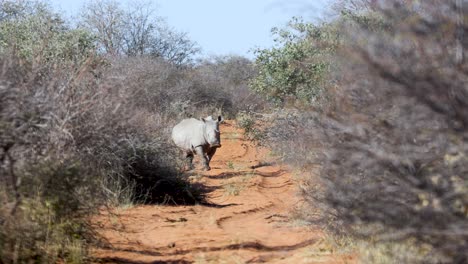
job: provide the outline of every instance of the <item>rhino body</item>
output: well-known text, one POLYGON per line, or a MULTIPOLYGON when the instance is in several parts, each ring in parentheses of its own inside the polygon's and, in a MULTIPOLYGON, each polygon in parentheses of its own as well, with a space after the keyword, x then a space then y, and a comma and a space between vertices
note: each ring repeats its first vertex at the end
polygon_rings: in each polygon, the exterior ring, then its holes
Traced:
POLYGON ((210 162, 218 147, 221 147, 219 125, 223 120, 220 115, 215 121, 210 115, 209 117, 200 119, 200 120, 193 118, 183 120, 174 127, 172 131, 172 139, 177 146, 183 150, 185 158, 187 159, 189 169, 193 169, 193 160, 195 153, 201 157, 205 170, 210 170, 209 162, 210 162))

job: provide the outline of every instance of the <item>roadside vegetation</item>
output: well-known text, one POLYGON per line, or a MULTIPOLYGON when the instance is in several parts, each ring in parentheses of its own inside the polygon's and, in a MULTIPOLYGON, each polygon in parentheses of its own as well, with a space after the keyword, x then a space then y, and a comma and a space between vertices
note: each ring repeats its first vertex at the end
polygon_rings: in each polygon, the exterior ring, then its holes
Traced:
POLYGON ((231 56, 213 58, 195 63, 194 57, 199 51, 197 44, 189 40, 184 33, 174 31, 156 16, 150 4, 135 5, 127 8, 114 1, 90 1, 83 9, 74 26, 45 3, 34 1, 1 1, 0 6, 0 257, 0 263, 21 263, 26 262, 49 263, 59 262, 76 263, 87 262, 87 249, 89 244, 97 240, 88 221, 89 216, 107 207, 146 203, 163 204, 191 204, 204 202, 204 188, 191 183, 181 172, 180 152, 169 141, 170 128, 183 117, 221 113, 235 117, 238 111, 261 107, 259 98, 248 89, 247 80, 251 75, 252 62, 244 58, 231 56))
POLYGON ((336 235, 336 241, 348 241, 340 244, 354 248, 363 263, 465 263, 468 259, 468 219, 467 130, 468 96, 467 49, 468 7, 464 1, 341 1, 336 3, 337 17, 320 25, 293 20, 287 28, 275 31, 279 45, 273 49, 259 50, 256 64, 259 74, 251 83, 253 88, 281 107, 275 122, 265 130, 267 141, 281 157, 303 171, 302 193, 309 206, 302 215, 312 223, 325 226, 336 235))
MULTIPOLYGON (((221 114, 236 121, 250 139, 271 147, 275 155, 296 168, 306 206, 298 215, 309 224, 319 225, 334 235, 325 242, 355 253, 363 263, 466 263, 468 259, 468 142, 468 67, 466 58, 468 45, 468 7, 466 1, 369 1, 336 1, 334 8, 336 14, 325 22, 315 24, 296 17, 285 27, 272 29, 277 44, 272 48, 256 50, 254 61, 238 56, 195 59, 201 50, 185 33, 175 31, 159 17, 150 2, 126 6, 114 1, 88 1, 75 21, 68 21, 45 3, 34 1, 0 1, 0 263, 51 262, 83 263, 87 261, 87 247, 98 240, 88 222, 89 216, 105 208, 141 204, 194 204, 204 202, 204 187, 192 183, 181 172, 183 161, 169 138, 171 127, 182 118, 221 114)), ((226 194, 237 195, 243 188, 226 183, 226 194)), ((233 170, 235 162, 227 165, 233 170)))

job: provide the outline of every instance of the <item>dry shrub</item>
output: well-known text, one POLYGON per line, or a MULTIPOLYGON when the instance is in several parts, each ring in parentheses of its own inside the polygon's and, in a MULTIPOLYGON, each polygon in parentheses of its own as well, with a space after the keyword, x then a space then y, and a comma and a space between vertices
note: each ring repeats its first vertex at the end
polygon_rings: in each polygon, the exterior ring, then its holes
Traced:
POLYGON ((45 4, 33 1, 6 1, 1 3, 0 92, 0 262, 56 262, 60 260, 70 262, 84 261, 86 244, 94 238, 85 219, 103 205, 117 206, 130 203, 196 204, 204 202, 206 189, 189 183, 186 177, 180 173, 180 154, 169 138, 171 127, 183 117, 211 114, 234 113, 249 104, 240 102, 240 96, 249 97, 245 84, 250 71, 243 67, 248 61, 239 59, 241 67, 234 63, 225 66, 223 72, 215 72, 216 67, 176 67, 164 60, 145 57, 127 57, 107 58, 96 50, 94 36, 86 30, 71 29, 62 18, 45 4), (227 77, 234 72, 239 74, 227 77))
MULTIPOLYGON (((74 142, 72 120, 81 110, 74 98, 79 98, 75 87, 62 85, 67 81, 57 74, 54 81, 35 75, 38 71, 30 71, 15 58, 3 58, 1 62, 2 68, 0 94, 1 92, 0 127, 1 132, 0 145, 0 180, 2 184, 2 208, 0 232, 2 247, 0 254, 2 262, 15 262, 35 259, 39 262, 50 262, 59 257, 65 258, 68 253, 65 244, 81 242, 85 235, 83 222, 74 220, 82 216, 84 211, 94 207, 96 200, 97 182, 90 167, 84 164, 74 142)), ((90 101, 82 100, 84 107, 90 101)), ((90 98, 84 93, 82 98, 90 98)), ((67 69, 73 71, 72 66, 67 69)))
POLYGON ((64 63, 60 68, 48 73, 47 78, 37 78, 35 70, 24 69, 16 58, 2 59, 0 122, 0 179, 2 186, 1 195, 0 235, 1 250, 0 257, 2 262, 13 262, 34 259, 39 262, 55 262, 56 258, 65 259, 79 252, 84 253, 79 246, 92 237, 85 221, 85 216, 96 211, 100 205, 118 205, 125 202, 140 203, 160 203, 169 201, 179 204, 203 201, 203 192, 194 188, 178 173, 178 153, 170 142, 166 117, 162 114, 144 108, 135 100, 133 91, 120 89, 111 79, 97 78, 87 63, 79 67, 64 63))
POLYGON ((36 71, 33 64, 24 65, 22 61, 12 57, 3 59, 0 92, 0 151, 2 194, 2 213, 0 217, 0 240, 3 250, 0 255, 3 262, 36 259, 40 262, 51 262, 58 258, 64 259, 76 252, 83 253, 77 245, 89 241, 92 236, 84 219, 102 205, 119 205, 131 203, 144 203, 187 204, 204 203, 206 189, 188 182, 186 177, 180 173, 180 154, 169 138, 171 127, 184 116, 199 115, 221 111, 222 105, 231 105, 227 111, 237 111, 230 100, 236 96, 229 95, 227 90, 215 89, 214 81, 207 87, 196 69, 179 69, 167 63, 142 57, 110 60, 91 56, 82 64, 64 62, 60 65, 50 66, 47 71, 36 71), (66 248, 56 246, 61 244, 71 246, 66 248))
POLYGON ((366 14, 355 14, 342 25, 344 39, 341 52, 335 60, 340 66, 334 81, 339 84, 335 96, 336 105, 324 114, 312 113, 295 114, 279 120, 269 135, 277 149, 289 160, 314 172, 320 170, 303 186, 303 193, 311 207, 311 220, 322 220, 336 231, 346 232, 381 246, 392 245, 392 249, 381 251, 391 255, 390 260, 396 263, 406 247, 397 247, 411 242, 413 256, 405 255, 402 261, 429 263, 466 263, 468 256, 468 231, 467 140, 468 103, 466 50, 468 46, 464 33, 467 29, 466 19, 468 8, 464 2, 418 1, 382 1, 372 4, 374 15, 379 21, 377 28, 369 26, 366 14), (320 216, 314 210, 322 210, 320 216))
MULTIPOLYGON (((204 61, 193 67, 179 68, 164 61, 142 56, 112 61, 112 66, 105 75, 122 91, 127 91, 136 106, 158 113, 164 113, 171 120, 178 120, 189 116, 199 117, 214 114, 222 114, 229 118, 234 118, 239 111, 246 111, 259 110, 265 107, 264 100, 250 91, 247 84, 254 71, 250 61, 241 57, 222 57, 204 61)), ((169 122, 168 127, 174 124, 169 122)))
POLYGON ((253 62, 243 57, 237 56, 225 56, 223 57, 214 57, 201 62, 196 69, 199 90, 203 90, 207 97, 212 97, 210 104, 216 104, 226 116, 226 118, 232 119, 236 117, 237 113, 242 112, 262 111, 266 109, 267 105, 266 101, 259 95, 255 93, 250 89, 248 84, 257 72, 254 68, 253 62))

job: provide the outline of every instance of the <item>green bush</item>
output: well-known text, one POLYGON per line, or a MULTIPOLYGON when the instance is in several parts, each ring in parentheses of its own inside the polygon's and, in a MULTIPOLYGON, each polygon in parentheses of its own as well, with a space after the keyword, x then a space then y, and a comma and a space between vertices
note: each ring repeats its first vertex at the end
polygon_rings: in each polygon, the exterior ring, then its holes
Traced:
POLYGON ((277 36, 276 41, 277 46, 270 49, 260 49, 255 51, 256 57, 255 65, 258 72, 257 76, 251 81, 250 85, 253 90, 264 95, 270 100, 279 105, 284 105, 285 102, 292 101, 298 101, 310 105, 317 106, 325 95, 324 93, 326 88, 325 78, 330 70, 330 64, 327 59, 327 55, 334 50, 338 40, 333 33, 333 27, 321 26, 316 26, 298 19, 293 19, 288 25, 287 29, 279 29, 275 28, 271 31, 277 36))
POLYGON ((24 175, 14 175, 23 182, 18 186, 19 197, 13 198, 10 190, 3 187, 0 191, 2 207, 0 211, 0 261, 4 263, 19 263, 33 260, 38 263, 51 263, 63 260, 72 263, 84 263, 86 256, 85 242, 91 238, 91 233, 83 216, 94 210, 97 201, 96 192, 98 188, 98 184, 88 182, 94 178, 83 176, 90 172, 88 169, 80 168, 78 164, 65 164, 51 160, 38 164, 28 165, 17 172, 24 175), (12 209, 17 206, 14 211, 12 209))
POLYGON ((245 134, 249 140, 257 141, 259 144, 261 140, 264 139, 264 132, 258 127, 252 114, 244 112, 239 112, 236 117, 237 126, 243 129, 244 129, 245 134))
POLYGON ((0 22, 0 54, 13 54, 27 63, 30 67, 34 66, 37 69, 57 68, 60 64, 72 62, 78 65, 82 63, 95 53, 95 39, 89 32, 78 29, 70 29, 60 15, 56 13, 47 5, 39 2, 17 2, 5 1, 0 4, 0 12, 3 18, 0 22))

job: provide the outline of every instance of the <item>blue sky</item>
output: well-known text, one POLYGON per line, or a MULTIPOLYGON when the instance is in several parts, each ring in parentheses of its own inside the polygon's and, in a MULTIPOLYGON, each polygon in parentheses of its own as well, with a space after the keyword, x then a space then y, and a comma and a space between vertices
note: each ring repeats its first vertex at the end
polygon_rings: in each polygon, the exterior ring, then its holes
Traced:
MULTIPOLYGON (((294 16, 301 16, 308 20, 316 20, 323 18, 331 1, 322 0, 195 0, 158 0, 154 2, 156 9, 156 15, 165 18, 168 25, 179 31, 187 32, 190 39, 197 42, 201 46, 203 56, 234 54, 254 58, 250 50, 256 48, 265 48, 273 46, 273 37, 270 31, 272 27, 282 27, 294 16)), ((77 15, 85 0, 49 0, 53 7, 64 12, 69 16, 77 15)), ((127 1, 121 0, 123 7, 127 1)))

